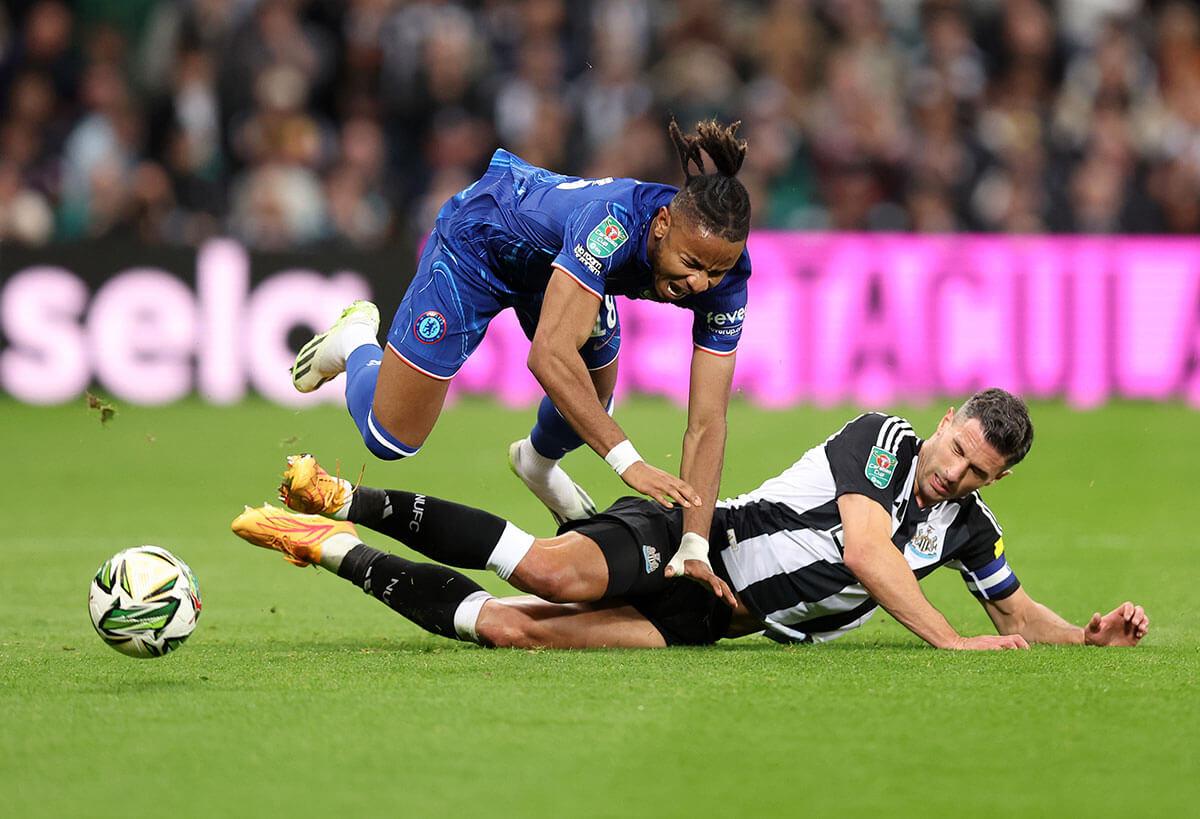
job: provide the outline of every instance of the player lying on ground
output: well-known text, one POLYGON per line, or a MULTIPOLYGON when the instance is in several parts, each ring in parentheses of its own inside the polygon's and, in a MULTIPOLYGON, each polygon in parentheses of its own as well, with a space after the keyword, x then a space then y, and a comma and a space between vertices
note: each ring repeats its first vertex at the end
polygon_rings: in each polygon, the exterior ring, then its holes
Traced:
MULTIPOLYGON (((557 464, 562 457, 585 443, 606 459, 631 489, 669 505, 674 501, 685 506, 685 551, 703 555, 723 459, 728 398, 745 310, 750 261, 745 249, 750 217, 749 194, 737 178, 747 145, 735 136, 737 124, 700 123, 695 136, 684 136, 673 120, 669 128, 687 178, 682 188, 627 179, 579 179, 538 168, 505 151, 497 150, 484 176, 443 205, 387 337, 386 353, 377 343, 379 311, 369 302, 355 302, 332 327, 303 346, 291 371, 296 388, 307 393, 345 370, 347 406, 369 450, 388 460, 416 454, 439 417, 451 379, 479 344, 491 319, 503 309, 513 308, 532 343, 527 364, 546 392, 531 435, 508 449, 513 469, 560 521, 588 517, 596 507, 557 464), (645 463, 610 414, 621 334, 614 295, 668 302, 693 312, 689 411, 679 478, 645 463), (706 174, 701 150, 710 156, 716 172, 706 174)), ((695 569, 707 576, 707 565, 697 560, 695 569)))
POLYGON ((864 623, 880 604, 909 629, 935 647, 959 649, 1027 648, 1029 642, 1135 645, 1146 635, 1150 622, 1143 609, 1128 602, 1082 627, 1072 625, 1025 593, 1008 564, 1000 528, 976 491, 1006 476, 1031 448, 1033 430, 1023 401, 1001 390, 988 390, 972 396, 957 413, 950 407, 930 439, 922 442, 904 419, 880 414, 861 415, 755 491, 718 505, 709 535, 714 576, 705 584, 677 581, 663 559, 679 540, 683 514, 639 498, 622 498, 602 514, 563 525, 557 537, 540 539, 485 511, 414 493, 358 487, 325 473, 309 455, 290 458, 280 495, 296 513, 271 507, 249 508, 232 523, 233 532, 256 545, 277 549, 297 565, 316 564, 339 574, 431 633, 492 646, 575 648, 703 644, 762 631, 780 642, 819 642, 833 639, 864 623), (956 568, 1001 635, 962 637, 922 595, 917 581, 941 565, 956 568), (390 536, 441 563, 468 569, 490 569, 532 597, 495 598, 468 577, 445 566, 415 562, 365 546, 355 533, 354 522, 390 536))

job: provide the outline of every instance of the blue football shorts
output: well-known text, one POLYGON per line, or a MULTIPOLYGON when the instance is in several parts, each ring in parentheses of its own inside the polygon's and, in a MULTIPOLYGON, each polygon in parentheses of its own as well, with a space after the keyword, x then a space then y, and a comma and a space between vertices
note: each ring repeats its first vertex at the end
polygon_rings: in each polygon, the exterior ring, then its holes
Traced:
MULTIPOLYGON (((395 314, 388 336, 388 346, 414 369, 439 380, 451 379, 481 342, 491 319, 507 306, 514 308, 525 335, 532 340, 538 322, 544 293, 518 293, 502 289, 493 277, 486 274, 478 260, 451 247, 434 230, 423 249, 416 272, 395 314)), ((598 370, 611 364, 618 356, 620 345, 620 325, 614 297, 606 296, 601 304, 595 327, 579 352, 589 370, 598 370)))

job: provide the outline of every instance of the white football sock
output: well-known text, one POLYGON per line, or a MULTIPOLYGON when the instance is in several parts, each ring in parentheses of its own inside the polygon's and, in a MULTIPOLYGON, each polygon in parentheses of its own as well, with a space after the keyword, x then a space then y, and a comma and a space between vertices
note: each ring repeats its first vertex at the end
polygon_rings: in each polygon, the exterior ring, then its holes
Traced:
POLYGON ((337 520, 348 520, 349 512, 354 500, 355 492, 355 486, 348 480, 344 478, 336 477, 336 479, 343 487, 346 499, 347 499, 340 508, 330 513, 326 513, 326 517, 337 520))
POLYGON ((547 458, 536 451, 528 437, 521 441, 514 464, 519 475, 530 489, 544 504, 564 517, 577 517, 575 510, 579 504, 579 500, 574 483, 564 470, 559 466, 559 460, 547 458))
POLYGON ((510 522, 506 522, 503 532, 487 561, 486 568, 496 573, 501 579, 508 580, 534 544, 535 538, 510 522))
POLYGON ((454 612, 453 619, 455 630, 461 640, 480 643, 476 628, 477 621, 484 606, 487 602, 496 599, 489 593, 481 590, 473 593, 464 599, 454 612))
POLYGON ((379 346, 377 337, 368 325, 356 322, 347 324, 339 333, 339 343, 343 359, 347 359, 359 347, 365 345, 372 345, 379 346))
POLYGON ((331 536, 321 543, 321 557, 318 565, 327 570, 336 574, 340 567, 342 560, 349 551, 357 546, 362 545, 362 541, 353 535, 342 531, 331 536))

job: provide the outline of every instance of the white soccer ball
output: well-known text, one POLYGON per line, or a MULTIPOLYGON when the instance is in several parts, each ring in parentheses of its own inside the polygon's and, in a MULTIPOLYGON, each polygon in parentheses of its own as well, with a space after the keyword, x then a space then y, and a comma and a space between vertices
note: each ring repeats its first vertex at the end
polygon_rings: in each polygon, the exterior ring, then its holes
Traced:
POLYGON ((133 657, 159 657, 180 646, 194 630, 201 607, 198 583, 190 568, 167 550, 152 545, 144 545, 119 552, 102 565, 90 585, 89 608, 93 625, 101 638, 116 650, 133 657))

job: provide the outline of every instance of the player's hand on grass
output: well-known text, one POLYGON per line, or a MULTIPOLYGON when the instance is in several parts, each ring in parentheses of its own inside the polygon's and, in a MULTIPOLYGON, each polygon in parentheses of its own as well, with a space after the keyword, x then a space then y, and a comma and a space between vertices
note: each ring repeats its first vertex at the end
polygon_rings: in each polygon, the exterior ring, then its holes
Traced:
POLYGON ((960 637, 950 648, 956 650, 997 650, 1028 649, 1029 645, 1025 638, 1017 634, 1011 635, 983 635, 971 637, 960 637))
POLYGON ((621 475, 622 480, 634 490, 654 500, 670 510, 676 502, 685 508, 702 505, 701 499, 694 489, 685 481, 669 473, 650 465, 644 461, 639 461, 627 467, 621 475))
POLYGON ((1136 646, 1149 630, 1149 619, 1141 606, 1137 606, 1127 601, 1103 617, 1099 612, 1094 613, 1089 623, 1084 628, 1084 644, 1096 646, 1136 646))
POLYGON ((713 594, 732 608, 737 608, 737 600, 732 590, 726 582, 715 574, 708 559, 708 541, 697 533, 689 532, 684 534, 678 550, 666 567, 664 573, 667 578, 685 577, 708 587, 713 594))

